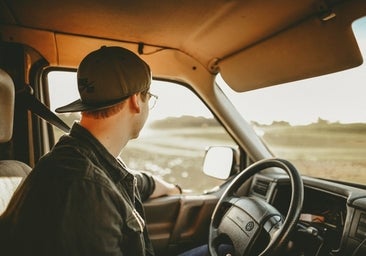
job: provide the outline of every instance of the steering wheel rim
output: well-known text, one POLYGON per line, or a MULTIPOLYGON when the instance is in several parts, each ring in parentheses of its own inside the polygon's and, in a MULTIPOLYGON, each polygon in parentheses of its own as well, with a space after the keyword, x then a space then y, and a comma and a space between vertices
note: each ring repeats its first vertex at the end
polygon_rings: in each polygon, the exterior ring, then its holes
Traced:
MULTIPOLYGON (((228 202, 227 198, 232 197, 234 192, 238 190, 238 189, 244 182, 257 173, 267 168, 273 167, 277 167, 285 171, 289 177, 291 185, 291 198, 288 212, 282 225, 276 232, 276 234, 270 240, 268 244, 265 248, 258 256, 271 255, 275 255, 285 244, 288 241, 290 234, 294 229, 299 219, 302 207, 304 192, 303 183, 300 175, 294 166, 289 161, 278 158, 270 158, 261 160, 249 166, 235 177, 228 186, 220 198, 213 212, 210 223, 209 230, 209 239, 208 243, 209 251, 212 256, 218 256, 217 252, 215 248, 215 240, 217 237, 216 223, 224 220, 225 215, 220 219, 218 219, 220 209, 225 202, 228 202)), ((236 251, 234 255, 238 255, 236 251)))

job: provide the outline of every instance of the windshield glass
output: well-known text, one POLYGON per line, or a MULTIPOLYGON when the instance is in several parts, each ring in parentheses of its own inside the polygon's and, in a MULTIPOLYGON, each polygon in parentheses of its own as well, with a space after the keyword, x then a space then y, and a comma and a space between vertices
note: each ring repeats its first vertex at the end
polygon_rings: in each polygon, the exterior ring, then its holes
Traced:
MULTIPOLYGON (((366 63, 356 68, 319 77, 241 93, 234 92, 226 85, 222 78, 218 75, 217 82, 246 120, 252 123, 255 130, 275 156, 287 159, 293 162, 302 174, 312 176, 361 184, 366 184, 366 83, 366 63)), ((353 29, 363 56, 366 57, 366 17, 353 23, 353 29)))

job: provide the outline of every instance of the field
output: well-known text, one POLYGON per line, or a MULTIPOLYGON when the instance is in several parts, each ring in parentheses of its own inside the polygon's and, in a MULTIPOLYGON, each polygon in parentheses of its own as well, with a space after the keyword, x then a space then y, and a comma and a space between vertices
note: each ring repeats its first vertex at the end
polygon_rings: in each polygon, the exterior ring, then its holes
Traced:
POLYGON ((160 130, 149 130, 148 134, 144 134, 137 140, 133 140, 129 142, 125 150, 123 150, 121 156, 130 168, 138 170, 146 170, 162 177, 169 182, 180 184, 183 188, 187 188, 194 193, 199 193, 203 192, 208 188, 212 188, 222 183, 221 180, 210 178, 203 174, 202 167, 206 148, 211 145, 233 145, 232 141, 224 132, 220 127, 206 127, 202 128, 179 129, 175 128, 160 130))
POLYGON ((366 184, 366 124, 349 124, 329 123, 321 121, 317 123, 305 126, 299 126, 293 127, 283 124, 276 124, 269 126, 262 126, 258 129, 263 129, 264 135, 264 140, 271 144, 271 149, 279 156, 283 156, 292 161, 303 174, 337 180, 366 184))
MULTIPOLYGON (((275 155, 291 160, 302 174, 330 179, 366 184, 366 124, 345 125, 341 124, 331 124, 324 122, 310 125, 293 127, 286 123, 277 123, 267 126, 257 124, 256 128, 263 135, 263 139, 269 144, 272 151, 275 155)), ((187 129, 171 128, 152 130, 140 140, 132 141, 122 155, 132 168, 149 170, 162 176, 169 181, 178 183, 190 188, 195 192, 201 192, 206 188, 219 184, 223 182, 207 178, 201 171, 205 148, 210 145, 233 145, 231 138, 223 135, 222 129, 216 126, 212 126, 204 128, 200 127, 187 129)))
MULTIPOLYGON (((148 171, 158 175, 171 182, 180 184, 183 188, 189 188, 194 193, 200 193, 223 182, 209 177, 202 173, 203 160, 206 148, 213 145, 227 145, 236 146, 232 140, 220 126, 208 119, 184 117, 172 120, 164 120, 154 124, 150 127, 145 127, 141 134, 139 139, 130 141, 127 146, 122 152, 121 156, 131 169, 148 171)), ((281 122, 266 125, 254 124, 255 128, 275 155, 290 160, 302 174, 330 179, 366 184, 366 124, 349 124, 329 123, 320 119, 318 123, 305 126, 291 126, 287 123, 281 122)))

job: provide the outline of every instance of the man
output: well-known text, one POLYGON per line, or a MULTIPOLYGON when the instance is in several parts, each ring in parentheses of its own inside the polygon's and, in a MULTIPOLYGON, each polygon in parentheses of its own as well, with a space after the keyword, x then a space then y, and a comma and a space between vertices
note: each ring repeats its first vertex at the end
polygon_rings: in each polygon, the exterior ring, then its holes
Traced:
POLYGON ((132 255, 153 255, 153 250, 147 234, 142 201, 148 198, 182 193, 180 188, 145 173, 132 174, 118 156, 129 140, 137 137, 148 116, 149 110, 148 102, 151 96, 150 92, 151 74, 149 66, 132 52, 120 47, 103 47, 86 56, 80 64, 77 74, 80 99, 56 110, 58 112, 81 112, 80 122, 74 124, 69 134, 63 136, 51 151, 43 157, 14 195, 7 209, 1 217, 2 226, 6 231, 6 240, 2 241, 2 252, 6 245, 10 255, 132 255))

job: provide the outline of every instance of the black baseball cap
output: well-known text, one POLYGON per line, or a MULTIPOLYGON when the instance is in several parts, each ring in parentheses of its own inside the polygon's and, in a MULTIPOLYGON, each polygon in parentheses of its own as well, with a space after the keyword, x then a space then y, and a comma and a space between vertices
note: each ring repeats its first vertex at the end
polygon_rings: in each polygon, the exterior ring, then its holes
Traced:
POLYGON ((77 71, 77 78, 78 90, 81 98, 63 107, 58 107, 55 111, 59 113, 86 111, 93 111, 98 110, 112 106, 128 98, 134 94, 149 89, 151 82, 151 72, 149 67, 141 58, 131 51, 121 47, 113 46, 109 47, 104 46, 99 49, 88 54, 81 62, 77 71))

